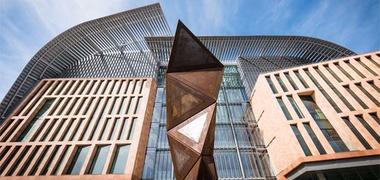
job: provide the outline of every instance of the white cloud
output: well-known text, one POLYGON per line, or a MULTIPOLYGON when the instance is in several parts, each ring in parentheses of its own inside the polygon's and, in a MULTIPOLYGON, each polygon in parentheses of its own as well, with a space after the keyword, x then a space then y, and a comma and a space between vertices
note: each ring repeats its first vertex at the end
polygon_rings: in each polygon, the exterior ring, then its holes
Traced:
POLYGON ((27 1, 27 3, 35 13, 36 17, 39 18, 45 28, 49 29, 51 33, 57 34, 77 24, 104 16, 123 11, 130 8, 135 5, 134 1, 114 0, 68 0, 57 0, 53 1, 43 0, 36 0, 34 1, 27 1))
POLYGON ((56 0, 52 1, 48 0, 2 0, 0 3, 0 27, 1 31, 0 36, 0 98, 4 97, 7 92, 25 65, 41 47, 56 36, 69 28, 83 22, 112 14, 148 4, 151 2, 143 1, 107 0, 56 0), (22 24, 25 20, 28 24, 22 24))
MULTIPOLYGON (((369 7, 375 6, 379 7, 379 1, 363 3, 359 1, 345 1, 345 3, 324 0, 311 3, 310 9, 295 9, 295 4, 299 8, 305 5, 286 0, 260 1, 213 0, 195 1, 191 0, 183 1, 162 1, 161 5, 173 33, 178 17, 197 35, 222 35, 233 34, 238 35, 242 33, 247 34, 254 32, 261 34, 307 35, 332 41, 345 46, 361 43, 366 45, 362 49, 369 47, 379 47, 379 36, 374 37, 373 32, 377 31, 380 23, 380 18, 364 23, 371 16, 365 16, 369 7)), ((22 69, 32 56, 45 44, 55 36, 75 25, 93 19, 153 3, 157 0, 0 0, 0 98, 3 97, 22 69)))
POLYGON ((25 34, 23 34, 20 28, 10 21, 6 19, 1 19, 1 27, 7 27, 7 29, 1 28, 0 39, 2 44, 0 50, 0 85, 1 83, 0 91, 0 98, 2 98, 11 86, 15 79, 18 75, 22 68, 26 64, 26 60, 32 56, 33 52, 30 47, 28 47, 22 39, 25 38, 25 34), (6 49, 11 49, 3 46, 12 46, 11 51, 6 51, 6 49))

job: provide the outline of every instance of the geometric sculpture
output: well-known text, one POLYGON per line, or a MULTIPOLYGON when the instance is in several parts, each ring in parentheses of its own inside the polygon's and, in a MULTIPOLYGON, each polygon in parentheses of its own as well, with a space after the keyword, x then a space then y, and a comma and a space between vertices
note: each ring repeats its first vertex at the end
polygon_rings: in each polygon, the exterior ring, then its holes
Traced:
POLYGON ((168 66, 166 77, 167 127, 167 135, 176 178, 177 180, 188 179, 217 179, 217 174, 213 155, 215 134, 216 108, 216 103, 223 74, 224 67, 214 55, 185 27, 181 21, 179 21, 177 27, 168 66))

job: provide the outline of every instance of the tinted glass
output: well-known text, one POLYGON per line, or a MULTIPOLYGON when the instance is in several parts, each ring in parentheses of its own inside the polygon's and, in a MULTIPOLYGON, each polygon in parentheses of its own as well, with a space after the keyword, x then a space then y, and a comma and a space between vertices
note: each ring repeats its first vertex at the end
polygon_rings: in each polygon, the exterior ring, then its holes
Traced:
POLYGON ((89 171, 88 174, 101 174, 103 170, 104 166, 106 162, 106 161, 110 146, 109 145, 107 146, 101 146, 97 148, 96 153, 93 159, 92 160, 91 166, 89 171))
POLYGON ((77 150, 75 155, 68 169, 67 174, 78 175, 80 172, 86 158, 89 150, 90 148, 90 146, 79 146, 77 150))
POLYGON ((129 145, 124 145, 122 146, 118 146, 114 155, 114 156, 110 172, 112 174, 124 174, 125 168, 126 162, 127 164, 129 149, 129 145))

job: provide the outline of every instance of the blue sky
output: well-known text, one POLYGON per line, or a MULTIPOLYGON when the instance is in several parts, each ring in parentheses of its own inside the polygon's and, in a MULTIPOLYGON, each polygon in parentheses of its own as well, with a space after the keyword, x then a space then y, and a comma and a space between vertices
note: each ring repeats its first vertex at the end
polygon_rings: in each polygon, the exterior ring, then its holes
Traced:
MULTIPOLYGON (((380 0, 285 0, 265 0, 261 1, 255 0, 240 1, 236 0, 204 0, 200 1, 194 0, 168 0, 166 1, 159 1, 173 33, 174 32, 177 20, 181 19, 196 35, 297 35, 310 36, 334 42, 350 49, 358 53, 380 50, 380 0)), ((152 0, 0 0, 0 100, 5 95, 29 59, 46 43, 60 33, 73 26, 82 22, 156 2, 152 0)))

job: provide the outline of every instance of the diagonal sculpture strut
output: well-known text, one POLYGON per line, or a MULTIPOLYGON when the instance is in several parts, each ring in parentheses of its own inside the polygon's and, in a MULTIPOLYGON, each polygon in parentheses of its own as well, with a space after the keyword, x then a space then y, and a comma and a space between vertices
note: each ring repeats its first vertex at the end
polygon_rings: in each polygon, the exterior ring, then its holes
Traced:
POLYGON ((213 155, 216 114, 216 103, 222 79, 224 66, 219 61, 184 25, 180 20, 179 20, 166 74, 167 132, 171 156, 173 161, 175 175, 177 180, 188 179, 217 179, 217 174, 213 155))

